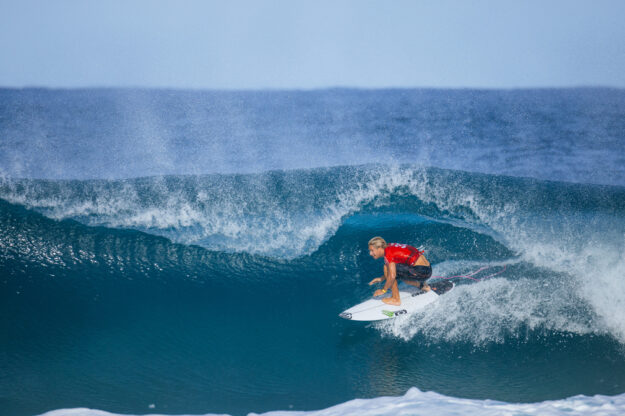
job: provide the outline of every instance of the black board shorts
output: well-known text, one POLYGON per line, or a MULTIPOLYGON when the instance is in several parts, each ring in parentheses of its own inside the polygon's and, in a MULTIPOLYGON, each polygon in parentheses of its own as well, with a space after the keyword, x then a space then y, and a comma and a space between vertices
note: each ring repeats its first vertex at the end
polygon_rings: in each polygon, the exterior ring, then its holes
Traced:
POLYGON ((406 264, 396 264, 396 275, 398 279, 414 280, 422 282, 430 278, 432 274, 432 270, 431 266, 426 266, 420 265, 414 266, 406 264))

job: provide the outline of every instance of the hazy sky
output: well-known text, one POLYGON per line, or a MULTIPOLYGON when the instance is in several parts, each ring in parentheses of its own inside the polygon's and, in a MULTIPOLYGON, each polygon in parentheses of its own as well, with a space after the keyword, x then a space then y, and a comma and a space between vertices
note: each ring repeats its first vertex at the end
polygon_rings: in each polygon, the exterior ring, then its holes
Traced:
POLYGON ((51 87, 130 86, 193 88, 310 88, 340 86, 367 87, 470 87, 625 86, 625 0, 557 0, 373 1, 357 0, 265 1, 47 0, 0 0, 0 87, 44 86, 51 87))

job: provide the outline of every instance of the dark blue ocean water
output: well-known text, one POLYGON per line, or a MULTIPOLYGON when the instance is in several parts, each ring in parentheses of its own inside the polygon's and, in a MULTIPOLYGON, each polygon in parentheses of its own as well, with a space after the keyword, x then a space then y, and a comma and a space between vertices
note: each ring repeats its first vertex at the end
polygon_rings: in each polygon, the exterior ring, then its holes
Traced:
POLYGON ((88 407, 118 413, 201 414, 223 412, 235 415, 280 409, 315 410, 357 398, 402 395, 412 387, 460 398, 536 403, 579 395, 622 395, 625 388, 625 90, 606 89, 481 91, 463 90, 357 90, 222 92, 130 90, 4 90, 0 94, 0 415, 32 415, 63 408, 88 407), (425 246, 436 276, 451 276, 489 267, 477 277, 505 271, 481 282, 456 278, 457 288, 423 313, 371 325, 341 320, 338 313, 372 294, 367 282, 381 273, 382 265, 368 257, 366 242, 377 234, 394 241, 425 246))

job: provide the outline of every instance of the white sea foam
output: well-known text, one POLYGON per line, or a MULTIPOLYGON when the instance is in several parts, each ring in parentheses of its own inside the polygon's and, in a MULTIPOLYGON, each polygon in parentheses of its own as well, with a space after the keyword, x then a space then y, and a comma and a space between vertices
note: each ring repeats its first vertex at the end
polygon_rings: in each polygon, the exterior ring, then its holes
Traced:
POLYGON ((275 192, 264 177, 247 177, 243 184, 219 183, 219 178, 207 179, 203 182, 187 184, 183 180, 178 184, 180 188, 165 184, 164 178, 152 178, 139 183, 130 181, 112 182, 92 182, 84 185, 88 191, 77 190, 73 184, 61 182, 48 189, 39 183, 3 181, 0 196, 6 200, 33 208, 54 219, 72 218, 89 225, 102 225, 115 228, 130 228, 165 236, 176 242, 200 245, 210 249, 247 252, 291 258, 311 253, 336 232, 344 218, 380 195, 393 189, 401 184, 396 175, 380 175, 375 173, 365 178, 365 183, 351 181, 331 189, 320 189, 314 185, 297 182, 287 184, 290 188, 305 187, 296 198, 284 201, 285 195, 275 192))
POLYGON ((468 342, 478 346, 494 342, 503 342, 507 339, 523 337, 528 331, 542 330, 581 334, 595 333, 599 330, 592 326, 586 309, 571 306, 580 303, 572 291, 560 282, 549 281, 543 282, 532 279, 519 279, 512 283, 504 278, 494 278, 475 284, 458 285, 453 291, 440 298, 438 302, 420 313, 377 323, 376 326, 384 333, 407 340, 418 334, 424 334, 428 339, 455 342, 468 342), (527 331, 520 331, 521 327, 527 331))
MULTIPOLYGON (((402 397, 379 397, 371 399, 355 399, 326 409, 313 411, 273 411, 261 414, 265 416, 350 416, 370 416, 425 415, 429 416, 436 415, 446 416, 457 415, 468 416, 472 415, 483 416, 494 415, 525 416, 534 415, 549 416, 562 415, 573 416, 577 415, 614 416, 625 414, 625 394, 614 396, 605 396, 601 395, 589 396, 580 395, 560 400, 551 400, 534 403, 509 403, 490 400, 481 400, 458 398, 446 396, 433 392, 423 392, 416 388, 412 388, 402 397)), ((84 409, 62 409, 45 413, 41 416, 122 416, 98 410, 84 409)))
MULTIPOLYGON (((474 186, 450 181, 440 184, 423 169, 406 183, 412 193, 425 202, 434 203, 439 209, 462 217, 469 223, 487 226, 491 231, 491 235, 519 254, 521 259, 539 268, 560 274, 555 281, 552 277, 531 276, 532 282, 517 278, 508 288, 491 282, 485 282, 455 292, 440 306, 447 308, 447 312, 454 309, 453 302, 469 300, 471 307, 457 310, 455 314, 437 313, 440 309, 433 309, 420 317, 408 318, 417 320, 432 337, 440 337, 441 330, 453 327, 452 335, 460 333, 467 339, 481 344, 490 333, 489 341, 499 340, 505 331, 513 332, 522 325, 532 328, 539 327, 581 334, 589 333, 610 334, 621 343, 625 343, 625 263, 625 223, 622 211, 616 215, 609 210, 581 212, 549 206, 532 213, 532 204, 539 205, 543 203, 539 198, 550 198, 548 194, 535 196, 527 190, 522 196, 497 192, 497 184, 491 185, 482 193, 474 186), (494 323, 480 333, 473 328, 476 323, 488 321, 489 318, 502 325, 504 330, 498 331, 494 323)), ((408 324, 400 322, 386 329, 404 339, 415 335, 414 323, 408 324)), ((580 194, 565 198, 584 198, 580 194)), ((572 201, 564 200, 563 206, 572 201)))

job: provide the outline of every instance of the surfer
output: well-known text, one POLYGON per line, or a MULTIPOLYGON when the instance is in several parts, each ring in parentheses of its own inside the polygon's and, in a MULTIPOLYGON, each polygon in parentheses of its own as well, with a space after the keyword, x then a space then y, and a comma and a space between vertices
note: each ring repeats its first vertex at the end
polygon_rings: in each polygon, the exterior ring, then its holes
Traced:
POLYGON ((397 281, 398 278, 410 285, 415 286, 424 291, 429 291, 430 288, 425 281, 432 276, 432 269, 430 263, 425 257, 423 252, 414 247, 404 244, 393 243, 389 244, 381 237, 374 237, 368 242, 369 253, 375 260, 384 257, 384 276, 373 279, 368 285, 372 285, 386 280, 383 288, 375 291, 373 296, 379 296, 384 294, 390 289, 392 293, 392 297, 382 299, 383 302, 393 305, 400 305, 401 303, 397 281))

